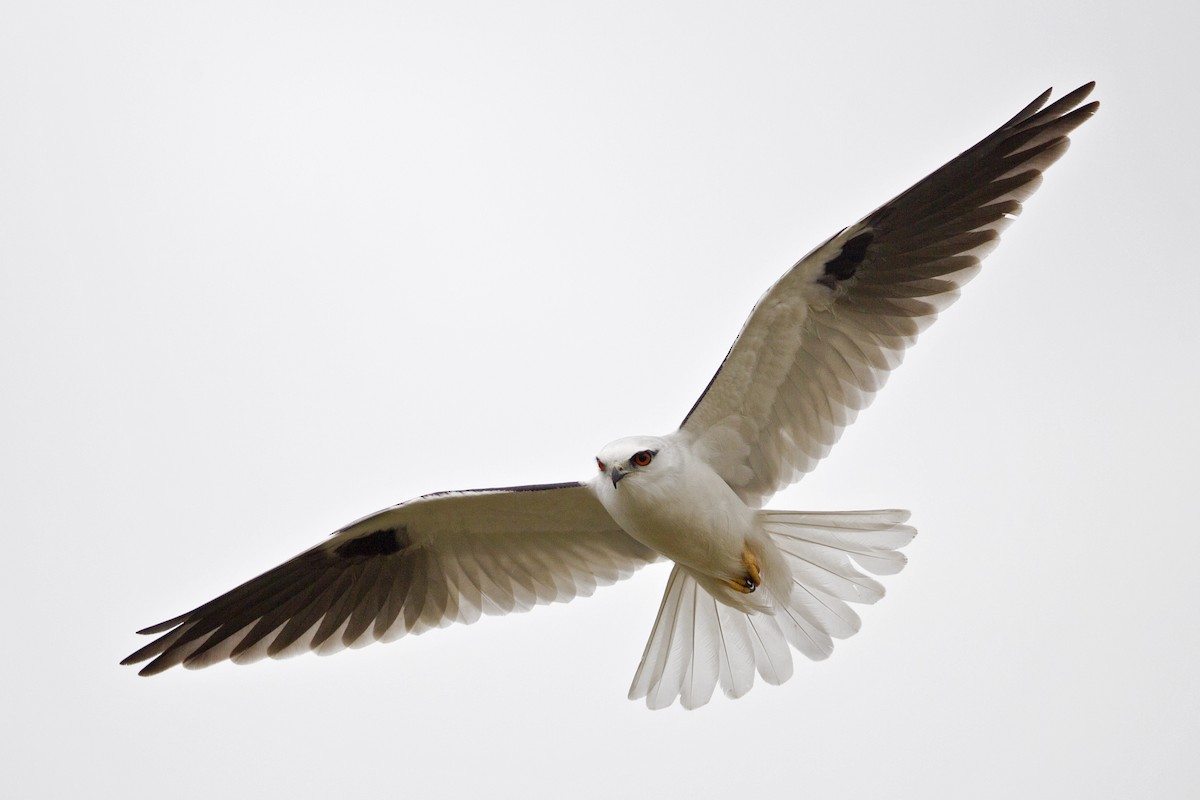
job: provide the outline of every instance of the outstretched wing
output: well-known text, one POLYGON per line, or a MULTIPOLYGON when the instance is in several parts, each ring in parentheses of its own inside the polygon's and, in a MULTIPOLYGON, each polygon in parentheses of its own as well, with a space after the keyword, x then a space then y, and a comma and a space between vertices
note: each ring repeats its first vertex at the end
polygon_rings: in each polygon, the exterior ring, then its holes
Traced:
POLYGON ((1023 203, 1040 185, 1042 171, 1064 154, 1069 144, 1068 134, 1098 110, 1096 101, 1079 107, 1095 84, 1087 84, 1043 109, 1049 90, 991 135, 804 257, 759 300, 721 367, 682 424, 681 432, 747 503, 759 504, 815 467, 900 362, 906 347, 957 297, 959 287, 976 274, 982 258, 997 245, 1000 232, 1020 211, 1023 203))
POLYGON ((368 516, 344 528, 319 545, 186 614, 140 631, 161 636, 121 662, 129 665, 151 660, 139 674, 154 675, 178 664, 195 668, 227 659, 240 663, 312 650, 323 654, 459 622, 472 623, 482 615, 525 611, 540 603, 563 602, 627 577, 658 555, 624 533, 584 484, 572 483, 443 493, 425 496, 368 516))

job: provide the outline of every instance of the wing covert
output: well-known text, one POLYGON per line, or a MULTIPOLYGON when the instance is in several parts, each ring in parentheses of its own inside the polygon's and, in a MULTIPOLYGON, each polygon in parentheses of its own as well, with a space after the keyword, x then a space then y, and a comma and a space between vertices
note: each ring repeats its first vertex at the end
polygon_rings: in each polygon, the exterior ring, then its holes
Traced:
POLYGON ((139 673, 152 676, 180 663, 193 669, 228 659, 241 664, 311 650, 324 654, 460 622, 472 623, 482 615, 526 611, 538 604, 567 601, 629 576, 658 555, 624 533, 583 483, 573 483, 440 493, 424 496, 358 520, 309 550, 185 614, 139 632, 161 636, 125 659, 123 665, 150 661, 139 673))
POLYGON ((996 246, 1001 231, 1019 214, 1023 203, 1040 185, 1042 172, 1068 149, 1068 134, 1097 111, 1098 102, 1080 105, 1095 85, 1088 83, 1043 109, 1049 89, 988 137, 803 257, 761 297, 718 371, 683 422, 679 431, 747 503, 759 504, 815 467, 861 410, 867 406, 918 335, 958 296, 958 289, 977 273, 982 259, 996 246))

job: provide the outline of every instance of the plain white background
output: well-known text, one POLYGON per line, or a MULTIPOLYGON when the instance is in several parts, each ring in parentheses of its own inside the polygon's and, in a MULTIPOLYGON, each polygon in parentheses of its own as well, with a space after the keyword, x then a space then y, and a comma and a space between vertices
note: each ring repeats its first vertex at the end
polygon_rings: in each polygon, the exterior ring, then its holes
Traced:
POLYGON ((9 3, 0 30, 0 506, 4 529, 4 793, 10 797, 419 796, 1192 797, 1200 790, 1195 487, 1199 269, 1197 263, 1195 5, 1017 2, 1002 3, 624 3, 9 3), (1062 92, 1095 78, 1102 106, 959 303, 946 312, 818 471, 773 501, 773 508, 911 507, 920 534, 883 602, 864 611, 864 630, 819 665, 799 660, 793 681, 699 710, 654 713, 624 699, 667 575, 662 564, 586 600, 341 654, 142 678, 116 662, 144 641, 132 631, 190 608, 298 552, 354 517, 428 491, 576 479, 590 474, 593 453, 618 435, 672 431, 709 379, 758 295, 799 256, 992 130, 1050 84, 1062 92))

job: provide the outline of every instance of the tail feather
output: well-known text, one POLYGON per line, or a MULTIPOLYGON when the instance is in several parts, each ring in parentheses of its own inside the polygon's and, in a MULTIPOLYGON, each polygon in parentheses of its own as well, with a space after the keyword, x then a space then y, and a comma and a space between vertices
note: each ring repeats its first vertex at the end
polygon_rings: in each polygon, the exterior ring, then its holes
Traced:
POLYGON ((910 513, 902 510, 880 510, 875 511, 809 513, 790 511, 759 511, 764 528, 785 552, 799 553, 802 559, 811 556, 818 561, 827 556, 843 563, 846 555, 860 566, 878 576, 898 573, 908 561, 898 550, 908 544, 916 534, 916 530, 905 524, 910 513))
POLYGON ((832 654, 833 644, 831 636, 817 624, 808 619, 794 607, 781 606, 775 617, 778 621, 789 644, 811 660, 818 661, 824 660, 832 654))
POLYGON ((759 676, 769 685, 779 685, 787 681, 793 675, 793 664, 787 640, 775 616, 763 614, 750 615, 733 610, 734 617, 740 617, 737 623, 750 626, 754 635, 753 642, 754 665, 759 676))
POLYGON ((667 664, 673 648, 678 651, 682 648, 675 635, 679 613, 680 599, 683 589, 683 574, 677 566, 670 574, 659 611, 646 646, 641 663, 635 676, 629 695, 630 699, 646 698, 651 709, 656 707, 654 697, 665 687, 678 686, 675 680, 665 676, 667 664), (651 695, 652 688, 655 694, 651 695))
POLYGON ((854 566, 847 554, 843 551, 825 547, 806 547, 786 540, 781 537, 775 541, 790 567, 794 582, 814 587, 842 600, 871 604, 882 598, 885 592, 883 585, 873 578, 862 573, 854 566))
POLYGON ((689 662, 680 696, 686 707, 695 708, 708 702, 720 678, 720 623, 714 607, 715 600, 694 582, 691 584, 693 605, 692 657, 689 662))
POLYGON ((858 614, 843 601, 799 581, 795 581, 789 601, 784 607, 792 610, 815 627, 838 639, 845 639, 857 633, 861 626, 861 620, 858 614))
POLYGON ((629 693, 631 700, 644 698, 650 708, 664 708, 678 699, 685 708, 694 709, 708 702, 718 684, 729 697, 740 697, 752 688, 756 673, 768 684, 780 684, 792 676, 793 666, 789 645, 815 661, 830 656, 834 639, 846 638, 859 631, 860 617, 847 603, 875 603, 884 593, 883 586, 858 568, 880 575, 898 572, 907 561, 897 550, 912 540, 916 530, 904 524, 909 512, 893 510, 847 512, 761 511, 758 516, 764 533, 764 565, 775 572, 790 571, 789 581, 769 573, 752 605, 736 597, 718 581, 677 564, 671 572, 660 608, 629 693))
POLYGON ((755 645, 753 640, 757 635, 749 623, 750 617, 744 613, 718 602, 709 594, 706 598, 715 610, 716 623, 715 627, 719 640, 718 652, 720 673, 719 678, 722 690, 727 696, 735 698, 743 696, 753 687, 756 668, 755 645))

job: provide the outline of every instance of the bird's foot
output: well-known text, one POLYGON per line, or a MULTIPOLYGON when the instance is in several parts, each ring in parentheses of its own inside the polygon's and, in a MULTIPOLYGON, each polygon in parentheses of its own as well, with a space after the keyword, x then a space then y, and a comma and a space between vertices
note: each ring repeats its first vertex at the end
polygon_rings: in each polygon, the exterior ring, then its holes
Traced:
POLYGON ((727 584, 736 591, 747 594, 755 591, 762 582, 760 566, 756 556, 748 549, 743 549, 742 560, 747 571, 745 576, 739 580, 725 580, 727 584))

